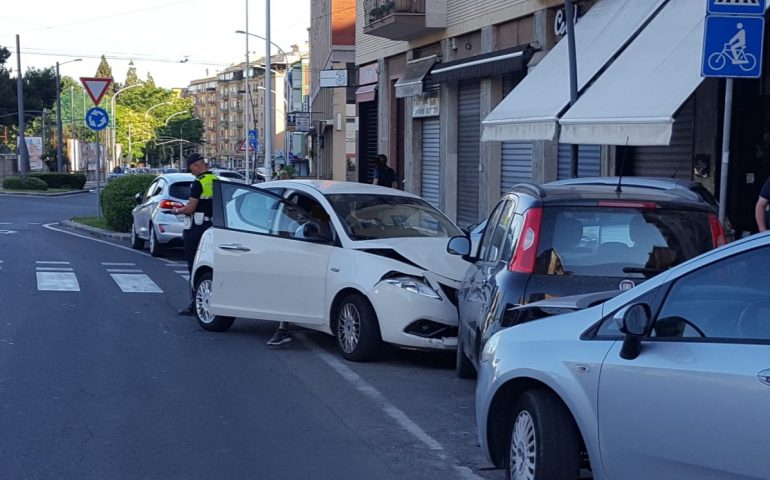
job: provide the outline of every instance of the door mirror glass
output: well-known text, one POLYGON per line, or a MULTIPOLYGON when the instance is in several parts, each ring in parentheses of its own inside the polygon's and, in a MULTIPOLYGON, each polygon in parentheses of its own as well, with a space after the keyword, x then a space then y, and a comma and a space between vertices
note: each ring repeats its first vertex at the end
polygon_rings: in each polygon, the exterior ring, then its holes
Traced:
POLYGON ((624 335, 639 337, 644 336, 648 332, 651 321, 651 316, 649 307, 645 304, 636 304, 622 311, 618 314, 623 316, 620 319, 620 330, 624 335))
POLYGON ((135 197, 135 201, 137 204, 141 204, 143 200, 142 194, 140 193, 136 193, 134 199, 135 197))
POLYGON ((470 241, 467 237, 463 236, 455 236, 450 239, 447 246, 447 252, 453 255, 466 256, 470 254, 470 241))

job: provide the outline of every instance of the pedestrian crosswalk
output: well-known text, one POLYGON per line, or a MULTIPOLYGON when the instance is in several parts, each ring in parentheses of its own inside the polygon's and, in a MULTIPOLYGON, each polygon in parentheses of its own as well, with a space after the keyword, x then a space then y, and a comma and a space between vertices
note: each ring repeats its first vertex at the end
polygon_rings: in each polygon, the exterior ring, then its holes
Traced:
MULTIPOLYGON (((164 293, 163 289, 141 268, 134 263, 126 262, 100 262, 96 271, 101 272, 106 276, 105 281, 109 279, 124 293, 164 293)), ((73 265, 67 261, 39 260, 29 267, 34 268, 37 290, 43 292, 81 292, 81 284, 78 279, 78 273, 73 265)), ((186 263, 170 262, 165 264, 180 278, 187 281, 189 277, 186 263)), ((8 275, 5 261, 0 259, 0 275, 8 275)), ((94 274, 93 265, 88 266, 78 265, 83 273, 87 267, 90 276, 94 274)), ((18 269, 18 265, 14 265, 14 269, 18 269)))

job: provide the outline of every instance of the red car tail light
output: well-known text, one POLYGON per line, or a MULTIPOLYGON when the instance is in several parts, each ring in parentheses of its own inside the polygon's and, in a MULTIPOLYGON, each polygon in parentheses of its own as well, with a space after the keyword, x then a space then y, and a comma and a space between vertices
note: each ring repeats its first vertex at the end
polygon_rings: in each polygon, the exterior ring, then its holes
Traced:
POLYGON ((525 212, 523 225, 521 234, 508 267, 509 271, 513 272, 530 274, 534 272, 539 242, 541 224, 543 212, 541 207, 531 208, 525 212))
POLYGON ((184 204, 174 201, 166 199, 165 199, 160 202, 159 207, 161 209, 167 210, 175 208, 180 208, 184 207, 184 204))
POLYGON ((715 248, 722 246, 726 244, 726 240, 724 230, 722 225, 717 215, 713 213, 708 214, 710 228, 712 236, 713 243, 715 248))

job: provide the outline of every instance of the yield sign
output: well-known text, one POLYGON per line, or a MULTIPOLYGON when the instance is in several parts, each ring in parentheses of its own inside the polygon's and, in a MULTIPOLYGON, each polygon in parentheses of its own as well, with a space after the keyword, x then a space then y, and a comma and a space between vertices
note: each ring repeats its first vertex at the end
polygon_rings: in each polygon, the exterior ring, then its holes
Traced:
POLYGON ((91 98, 94 104, 98 106, 106 93, 109 86, 112 82, 112 78, 103 78, 81 77, 80 79, 85 89, 91 98))

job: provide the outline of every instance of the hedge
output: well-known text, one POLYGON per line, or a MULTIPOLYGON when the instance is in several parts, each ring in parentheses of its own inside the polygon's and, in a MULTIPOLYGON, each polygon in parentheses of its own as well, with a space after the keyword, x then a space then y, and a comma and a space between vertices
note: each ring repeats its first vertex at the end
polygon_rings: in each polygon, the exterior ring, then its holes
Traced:
POLYGON ((101 190, 100 204, 104 219, 107 225, 111 230, 119 232, 129 232, 132 221, 132 210, 136 206, 135 195, 138 193, 144 193, 157 175, 147 174, 141 175, 126 175, 112 180, 101 190))
POLYGON ((68 173, 37 172, 35 173, 30 173, 29 176, 41 179, 48 185, 48 188, 69 188, 82 190, 86 182, 86 177, 84 174, 68 173))
POLYGON ((42 179, 29 176, 25 178, 17 177, 7 177, 3 179, 3 188, 6 190, 35 190, 44 191, 48 189, 48 185, 42 179))

